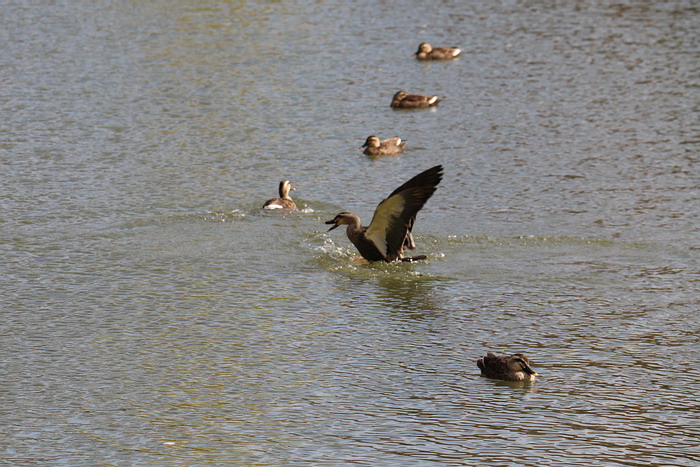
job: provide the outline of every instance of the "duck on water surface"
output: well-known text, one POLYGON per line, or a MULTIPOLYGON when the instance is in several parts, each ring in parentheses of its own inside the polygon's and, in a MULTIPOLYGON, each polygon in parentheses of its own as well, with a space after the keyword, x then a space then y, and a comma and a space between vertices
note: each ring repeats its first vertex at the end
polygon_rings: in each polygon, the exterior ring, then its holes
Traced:
POLYGON ((289 195, 289 190, 295 190, 295 188, 292 188, 290 183, 288 180, 284 180, 279 183, 278 193, 279 191, 279 198, 272 198, 266 201, 262 207, 262 209, 286 209, 291 210, 296 209, 296 205, 292 199, 289 195))
POLYGON ((413 250, 415 246, 412 235, 412 228, 418 212, 433 194, 442 179, 443 173, 443 165, 437 165, 415 176, 392 192, 387 198, 380 202, 375 211, 372 220, 368 226, 363 226, 359 217, 351 212, 341 212, 325 224, 332 224, 330 231, 342 225, 347 225, 346 232, 348 238, 358 250, 364 259, 370 261, 383 261, 387 262, 402 261, 408 262, 427 258, 423 255, 409 258, 403 256, 404 247, 413 250))

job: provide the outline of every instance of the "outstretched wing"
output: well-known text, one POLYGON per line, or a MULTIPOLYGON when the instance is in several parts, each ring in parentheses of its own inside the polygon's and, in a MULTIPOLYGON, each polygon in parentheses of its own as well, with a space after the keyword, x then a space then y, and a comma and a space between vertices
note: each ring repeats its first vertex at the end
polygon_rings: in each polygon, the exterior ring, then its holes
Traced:
POLYGON ((438 165, 415 176, 395 190, 377 206, 372 220, 365 233, 365 237, 372 242, 385 257, 387 261, 392 261, 399 257, 407 234, 412 227, 416 214, 433 194, 442 178, 442 166, 438 165))

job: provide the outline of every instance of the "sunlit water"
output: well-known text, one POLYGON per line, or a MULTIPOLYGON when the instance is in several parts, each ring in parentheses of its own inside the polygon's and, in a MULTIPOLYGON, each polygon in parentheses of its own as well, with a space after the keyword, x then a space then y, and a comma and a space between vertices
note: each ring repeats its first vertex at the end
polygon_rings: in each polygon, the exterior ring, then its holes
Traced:
POLYGON ((594 463, 696 465, 700 460, 700 317, 700 36, 700 10, 695 2, 449 2, 431 7, 423 1, 394 7, 383 2, 104 2, 9 2, 1 8, 3 60, 0 69, 0 255, 0 369, 0 456, 6 464, 175 465, 428 465, 432 464, 589 465, 594 463), (354 211, 369 223, 375 204, 411 176, 440 162, 445 166, 445 179, 416 222, 417 251, 430 259, 418 264, 363 264, 340 228, 329 234, 321 223, 342 210, 354 211), (486 352, 527 352, 541 378, 533 384, 504 383, 480 377, 474 361, 486 352), (357 149, 368 135, 399 136, 409 141, 406 153, 396 158, 369 159, 357 149), (387 104, 398 89, 446 96, 436 110, 392 111, 387 104), (451 63, 419 63, 411 56, 420 41, 463 47, 463 57, 451 63), (260 211, 281 179, 291 179, 301 211, 288 213, 260 211))

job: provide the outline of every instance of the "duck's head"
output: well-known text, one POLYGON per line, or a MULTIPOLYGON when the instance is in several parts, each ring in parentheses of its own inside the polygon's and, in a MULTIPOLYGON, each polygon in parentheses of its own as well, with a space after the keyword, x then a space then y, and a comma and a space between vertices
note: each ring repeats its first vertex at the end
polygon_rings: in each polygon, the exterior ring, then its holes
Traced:
POLYGON ((366 140, 361 149, 369 147, 380 147, 380 139, 376 136, 369 136, 366 140))
POLYGON ((355 220, 355 216, 348 212, 341 212, 335 216, 332 220, 323 223, 328 225, 333 224, 329 229, 328 233, 341 225, 345 225, 352 224, 355 220))
POLYGON ((404 91, 403 90, 399 90, 398 93, 397 91, 393 97, 394 100, 401 99, 405 98, 408 94, 404 91))
POLYGON ((507 365, 509 370, 516 372, 522 371, 529 375, 540 376, 530 367, 528 358, 523 354, 514 354, 507 358, 507 365))
POLYGON ((424 42, 419 45, 418 51, 413 55, 417 55, 421 53, 429 53, 433 50, 432 49, 431 45, 425 42, 424 42))
POLYGON ((297 189, 292 187, 290 181, 288 180, 282 180, 284 181, 280 181, 279 188, 279 194, 281 198, 283 198, 287 197, 290 190, 294 191, 297 189))

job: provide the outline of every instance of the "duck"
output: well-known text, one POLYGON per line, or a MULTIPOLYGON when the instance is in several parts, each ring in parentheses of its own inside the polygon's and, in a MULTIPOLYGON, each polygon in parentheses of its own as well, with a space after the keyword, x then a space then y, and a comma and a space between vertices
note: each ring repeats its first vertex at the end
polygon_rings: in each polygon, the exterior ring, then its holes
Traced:
POLYGON ((280 181, 278 190, 279 194, 279 198, 272 198, 266 201, 262 207, 262 209, 282 209, 293 210, 297 208, 297 206, 289 195, 289 190, 297 190, 291 186, 289 180, 284 180, 280 181))
POLYGON ((444 99, 435 95, 431 96, 416 94, 409 94, 402 90, 400 90, 392 97, 391 108, 425 108, 435 106, 444 99))
POLYGON ((418 60, 451 60, 457 58, 462 51, 460 48, 454 47, 431 47, 431 45, 425 42, 424 42, 419 45, 418 51, 414 54, 418 60))
POLYGON ((410 257, 403 257, 404 249, 416 249, 412 234, 412 229, 418 212, 437 189, 443 175, 443 165, 437 165, 418 174, 393 191, 387 198, 380 202, 375 211, 372 220, 368 226, 363 226, 358 215, 348 212, 341 212, 324 224, 331 225, 329 232, 342 225, 347 225, 346 232, 348 238, 367 261, 382 261, 389 262, 400 261, 409 262, 426 259, 425 255, 410 257))
POLYGON ((477 366, 481 369, 481 374, 490 378, 511 381, 534 381, 539 374, 534 371, 530 366, 529 361, 526 355, 521 353, 513 354, 509 356, 497 356, 489 351, 486 356, 477 360, 477 366))
POLYGON ((402 141, 401 138, 397 137, 381 140, 376 136, 369 136, 360 148, 364 154, 373 156, 386 155, 397 155, 402 153, 407 143, 406 141, 402 141))

